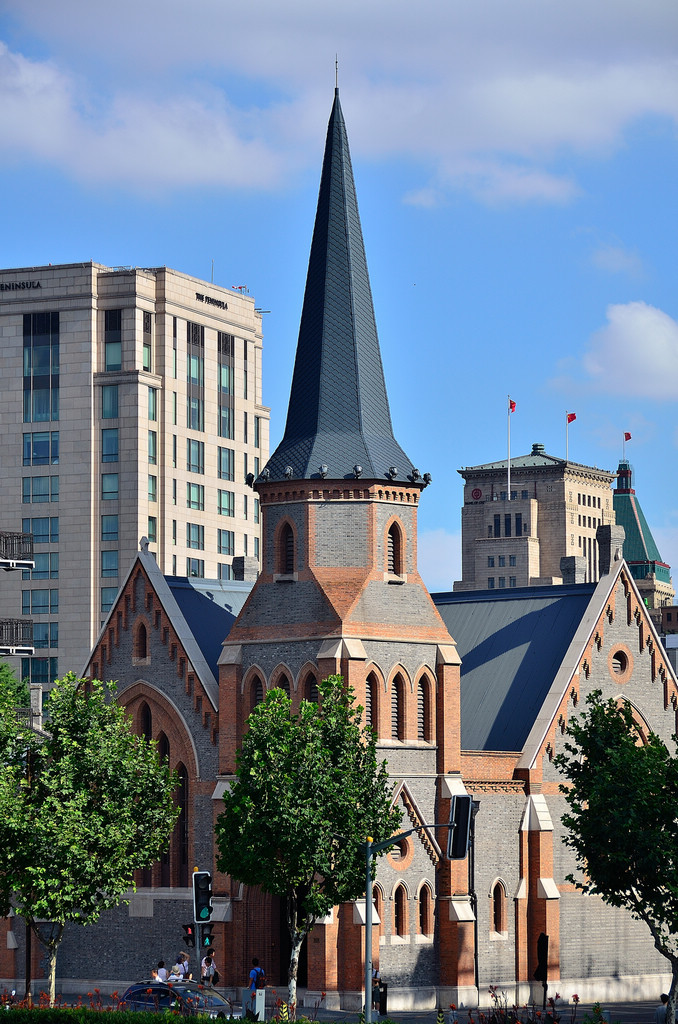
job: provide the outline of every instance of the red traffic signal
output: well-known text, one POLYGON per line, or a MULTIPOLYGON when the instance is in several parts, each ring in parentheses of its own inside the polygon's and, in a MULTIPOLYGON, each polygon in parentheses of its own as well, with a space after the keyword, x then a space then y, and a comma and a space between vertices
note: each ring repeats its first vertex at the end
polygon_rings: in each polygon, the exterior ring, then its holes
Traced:
POLYGON ((195 926, 192 922, 191 924, 185 924, 182 926, 184 933, 184 943, 187 948, 194 948, 196 945, 195 926))

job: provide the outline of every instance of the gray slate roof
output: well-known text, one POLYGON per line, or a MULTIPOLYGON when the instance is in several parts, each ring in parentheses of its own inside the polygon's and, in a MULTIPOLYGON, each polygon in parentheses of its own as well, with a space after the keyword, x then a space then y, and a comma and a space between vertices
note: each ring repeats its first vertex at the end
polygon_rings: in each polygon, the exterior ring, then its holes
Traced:
POLYGON ((216 681, 219 677, 218 660, 222 650, 222 645, 253 587, 253 582, 213 580, 166 576, 166 582, 216 681))
POLYGON ((463 750, 522 751, 528 736, 579 625, 589 606, 597 584, 579 584, 570 586, 518 588, 504 591, 482 591, 432 594, 432 599, 456 643, 461 659, 461 737, 463 750))
POLYGON ((321 478, 319 466, 327 466, 326 477, 334 480, 354 477, 353 466, 361 465, 363 479, 386 479, 390 467, 396 467, 401 482, 411 475, 413 467, 393 435, 347 137, 337 89, 326 136, 327 137, 285 433, 267 465, 269 480, 285 480, 287 467, 291 467, 291 479, 321 478))

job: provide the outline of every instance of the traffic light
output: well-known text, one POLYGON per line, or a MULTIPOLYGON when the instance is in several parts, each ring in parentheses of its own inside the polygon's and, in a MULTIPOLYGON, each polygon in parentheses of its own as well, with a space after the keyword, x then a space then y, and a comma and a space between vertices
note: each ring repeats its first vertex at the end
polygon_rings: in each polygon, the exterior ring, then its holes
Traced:
POLYGON ((472 798, 467 795, 456 795, 451 798, 450 813, 450 826, 448 830, 448 840, 447 855, 448 859, 464 859, 467 855, 469 840, 472 803, 472 798))
POLYGON ((213 910, 212 903, 212 882, 210 872, 204 871, 195 871, 193 874, 193 897, 194 919, 195 923, 201 923, 209 921, 212 915, 213 910))
POLYGON ((543 932, 539 934, 537 942, 537 953, 538 963, 533 975, 535 979, 542 982, 546 988, 548 977, 548 958, 549 936, 543 932))
POLYGON ((183 941, 186 948, 194 948, 196 944, 195 931, 195 926, 192 922, 191 924, 185 924, 182 926, 184 933, 184 939, 183 941))
POLYGON ((214 944, 213 931, 213 925, 209 923, 202 925, 202 932, 201 947, 204 951, 208 951, 212 949, 214 944))

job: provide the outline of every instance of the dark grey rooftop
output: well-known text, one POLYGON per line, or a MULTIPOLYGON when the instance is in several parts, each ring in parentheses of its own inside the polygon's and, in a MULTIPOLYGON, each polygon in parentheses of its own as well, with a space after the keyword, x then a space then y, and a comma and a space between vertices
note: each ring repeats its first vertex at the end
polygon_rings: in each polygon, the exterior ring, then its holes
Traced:
POLYGON ((218 661, 222 648, 222 644, 253 587, 252 582, 211 580, 196 578, 165 576, 166 581, 173 596, 215 679, 219 678, 218 661))
POLYGON ((461 660, 461 737, 463 750, 521 751, 577 629, 590 603, 597 584, 578 584, 569 586, 531 587, 506 590, 432 594, 432 598, 457 646, 461 660))
POLYGON ((393 436, 346 130, 336 89, 327 136, 286 427, 283 438, 265 468, 271 480, 320 478, 339 479, 354 477, 354 466, 361 466, 363 479, 386 479, 391 468, 397 469, 397 480, 404 481, 412 474, 413 466, 393 436))

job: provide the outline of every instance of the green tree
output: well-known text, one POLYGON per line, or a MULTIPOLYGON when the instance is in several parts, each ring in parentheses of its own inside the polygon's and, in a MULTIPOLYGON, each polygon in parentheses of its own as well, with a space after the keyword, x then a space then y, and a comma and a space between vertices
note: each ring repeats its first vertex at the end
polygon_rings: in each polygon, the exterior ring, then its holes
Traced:
POLYGON ((10 689, 0 681, 0 847, 3 851, 0 873, 0 913, 7 914, 11 904, 48 950, 49 962, 49 995, 54 1002, 57 954, 66 922, 92 924, 104 911, 117 905, 125 892, 133 885, 133 872, 152 863, 167 846, 178 812, 171 796, 176 779, 160 761, 155 746, 132 732, 127 714, 115 701, 114 683, 79 680, 72 673, 55 683, 47 703, 48 731, 39 735, 15 718, 10 689))
POLYGON ((4 660, 0 659, 0 687, 9 689, 14 696, 14 706, 18 708, 26 708, 30 707, 30 693, 29 688, 25 680, 19 680, 11 667, 4 660))
POLYGON ((365 855, 361 845, 369 835, 376 843, 391 837, 401 821, 401 811, 392 805, 392 790, 384 761, 377 762, 375 733, 361 726, 361 708, 355 705, 353 689, 344 686, 341 676, 332 676, 319 685, 319 704, 302 701, 298 715, 291 715, 291 701, 280 688, 272 690, 250 715, 249 728, 238 756, 235 782, 224 796, 224 810, 215 823, 219 869, 244 883, 285 899, 291 944, 288 1003, 295 1006, 298 959, 302 944, 318 919, 328 914, 333 906, 365 895, 365 855))
POLYGON ((556 763, 569 782, 560 787, 570 808, 561 820, 568 831, 563 841, 576 855, 578 873, 567 878, 583 892, 598 895, 605 903, 629 910, 634 917, 647 923, 657 949, 671 964, 672 980, 666 1021, 674 1019, 678 975, 678 797, 678 759, 656 734, 642 735, 628 705, 617 705, 614 700, 603 700, 600 690, 587 696, 587 710, 569 723, 565 752, 556 757, 556 763))

